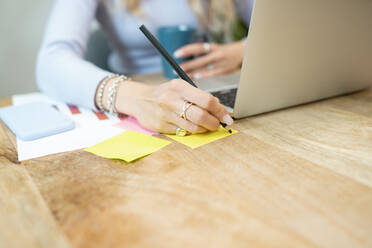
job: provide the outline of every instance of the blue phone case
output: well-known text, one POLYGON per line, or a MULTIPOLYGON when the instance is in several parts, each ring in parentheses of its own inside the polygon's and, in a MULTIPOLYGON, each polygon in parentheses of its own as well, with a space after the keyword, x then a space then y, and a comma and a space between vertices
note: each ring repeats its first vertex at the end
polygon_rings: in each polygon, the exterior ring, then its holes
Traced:
POLYGON ((25 141, 29 141, 53 135, 74 129, 75 125, 74 121, 48 104, 42 103, 32 103, 28 104, 0 108, 0 118, 18 138, 25 141))

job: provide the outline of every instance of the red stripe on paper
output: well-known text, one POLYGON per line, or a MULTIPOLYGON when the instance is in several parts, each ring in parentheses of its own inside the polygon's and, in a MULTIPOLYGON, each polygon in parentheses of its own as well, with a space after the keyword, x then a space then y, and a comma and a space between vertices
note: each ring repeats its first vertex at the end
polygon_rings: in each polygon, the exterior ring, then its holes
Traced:
POLYGON ((99 120, 105 120, 109 119, 107 115, 103 112, 97 112, 93 110, 93 112, 97 117, 99 120))
POLYGON ((73 105, 67 105, 69 109, 73 115, 76 114, 81 114, 81 113, 78 107, 73 105))

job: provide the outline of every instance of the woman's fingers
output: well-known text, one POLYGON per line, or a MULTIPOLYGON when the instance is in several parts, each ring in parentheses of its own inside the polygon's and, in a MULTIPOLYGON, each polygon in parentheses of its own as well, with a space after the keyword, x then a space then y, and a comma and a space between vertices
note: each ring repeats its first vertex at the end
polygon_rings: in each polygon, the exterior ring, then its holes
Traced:
POLYGON ((214 116, 219 120, 229 125, 230 125, 234 122, 233 121, 229 115, 227 110, 219 103, 219 99, 206 92, 197 89, 193 90, 189 90, 184 93, 185 99, 195 104, 204 109, 214 116))
POLYGON ((199 79, 221 75, 229 72, 229 70, 223 67, 218 67, 218 65, 216 65, 216 67, 212 69, 206 68, 200 70, 196 70, 189 73, 192 78, 196 80, 199 79))
MULTIPOLYGON (((158 118, 178 125, 183 125, 180 127, 192 133, 200 133, 209 130, 213 131, 218 129, 219 125, 219 120, 214 116, 207 111, 195 105, 191 105, 185 110, 185 114, 186 120, 182 119, 181 114, 183 110, 184 106, 184 102, 183 97, 180 93, 167 94, 162 98, 160 106, 162 106, 162 110, 158 110, 158 118)), ((180 89, 179 92, 183 92, 180 89)))
POLYGON ((208 131, 205 128, 195 123, 182 118, 180 115, 183 109, 183 103, 182 96, 179 96, 177 92, 172 92, 174 93, 166 94, 160 98, 160 101, 158 103, 159 108, 155 111, 156 119, 152 125, 155 125, 157 130, 163 133, 175 133, 177 127, 184 129, 190 133, 202 133, 208 131))
MULTIPOLYGON (((174 124, 170 123, 163 118, 159 114, 151 116, 149 115, 145 115, 141 114, 143 115, 137 116, 137 120, 141 123, 142 126, 150 130, 153 130, 162 133, 170 134, 174 134, 177 127, 174 124)), ((168 115, 165 113, 168 111, 164 111, 162 115, 164 116, 168 115)), ((159 110, 158 113, 160 112, 159 110)))
MULTIPOLYGON (((204 43, 194 43, 182 47, 175 51, 174 56, 177 58, 183 58, 187 57, 192 56, 203 54, 207 52, 205 48, 204 43)), ((213 51, 216 46, 217 45, 213 43, 209 43, 209 50, 212 51, 213 51)))
POLYGON ((179 95, 183 97, 183 100, 186 100, 197 105, 208 112, 219 120, 228 125, 232 125, 233 121, 228 112, 219 102, 218 98, 215 97, 208 93, 201 90, 190 85, 186 82, 178 79, 179 80, 174 80, 174 89, 179 95))
MULTIPOLYGON (((186 120, 187 120, 210 131, 214 131, 218 129, 220 124, 218 123, 220 122, 216 117, 212 115, 207 111, 193 104, 184 112, 186 120)), ((179 113, 181 113, 183 108, 184 102, 185 101, 179 101, 178 105, 174 105, 175 109, 174 108, 174 112, 179 113)))
POLYGON ((157 132, 167 134, 175 134, 176 132, 177 126, 171 123, 167 123, 165 122, 161 124, 161 126, 156 129, 157 132))
POLYGON ((139 121, 144 127, 161 133, 170 134, 175 134, 177 128, 181 128, 191 133, 202 133, 208 130, 204 128, 182 118, 172 111, 166 110, 160 110, 154 119, 139 119, 139 121))
POLYGON ((208 112, 202 109, 195 105, 194 105, 190 107, 190 108, 186 113, 186 118, 192 122, 209 130, 212 131, 218 130, 219 126, 220 126, 219 122, 220 122, 216 117, 212 115, 208 112))
POLYGON ((171 122, 172 123, 178 127, 183 129, 189 132, 190 133, 203 133, 207 131, 207 129, 193 123, 182 118, 177 114, 175 113, 170 113, 169 115, 169 119, 171 122))
POLYGON ((217 51, 216 51, 200 57, 195 59, 193 59, 182 64, 181 65, 182 69, 187 72, 205 67, 206 67, 210 64, 214 64, 221 60, 223 58, 223 54, 221 52, 217 51))
POLYGON ((162 129, 161 123, 166 122, 174 124, 176 126, 184 129, 191 133, 199 133, 204 132, 207 130, 216 130, 219 126, 219 122, 222 122, 231 125, 233 122, 226 109, 220 104, 218 99, 214 97, 210 94, 192 86, 186 82, 180 79, 176 79, 155 88, 156 89, 150 92, 156 97, 146 97, 145 101, 150 106, 156 105, 157 107, 151 112, 152 106, 149 110, 156 120, 160 120, 160 124, 156 124, 158 121, 152 124, 158 130, 167 131, 162 129), (190 106, 186 111, 186 120, 180 117, 180 115, 183 109, 184 100, 195 104, 194 106, 190 106))

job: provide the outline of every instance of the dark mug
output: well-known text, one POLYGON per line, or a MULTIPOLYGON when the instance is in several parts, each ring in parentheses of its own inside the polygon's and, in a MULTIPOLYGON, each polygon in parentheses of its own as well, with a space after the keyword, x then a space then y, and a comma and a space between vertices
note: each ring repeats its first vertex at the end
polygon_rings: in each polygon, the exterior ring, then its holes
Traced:
MULTIPOLYGON (((192 57, 184 58, 174 58, 174 52, 181 47, 191 43, 195 42, 197 38, 197 31, 195 27, 187 25, 178 25, 176 26, 172 26, 160 27, 157 31, 158 38, 160 43, 175 60, 179 64, 180 64, 188 60, 192 59, 192 57)), ((170 79, 179 78, 177 74, 164 58, 162 58, 162 65, 164 76, 170 79)))

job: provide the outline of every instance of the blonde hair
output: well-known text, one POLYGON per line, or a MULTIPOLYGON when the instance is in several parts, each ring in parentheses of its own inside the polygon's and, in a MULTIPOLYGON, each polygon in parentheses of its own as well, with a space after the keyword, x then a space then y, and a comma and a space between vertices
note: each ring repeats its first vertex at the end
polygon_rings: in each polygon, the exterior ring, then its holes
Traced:
MULTIPOLYGON (((228 42, 232 40, 233 35, 232 26, 235 24, 236 18, 235 8, 232 0, 208 0, 208 9, 204 8, 206 7, 203 0, 188 0, 189 4, 191 8, 198 18, 199 22, 201 25, 202 31, 208 32, 212 34, 217 35, 221 37, 223 41, 228 42)), ((140 16, 144 16, 140 8, 140 4, 141 0, 121 0, 128 10, 136 15, 140 16)))

